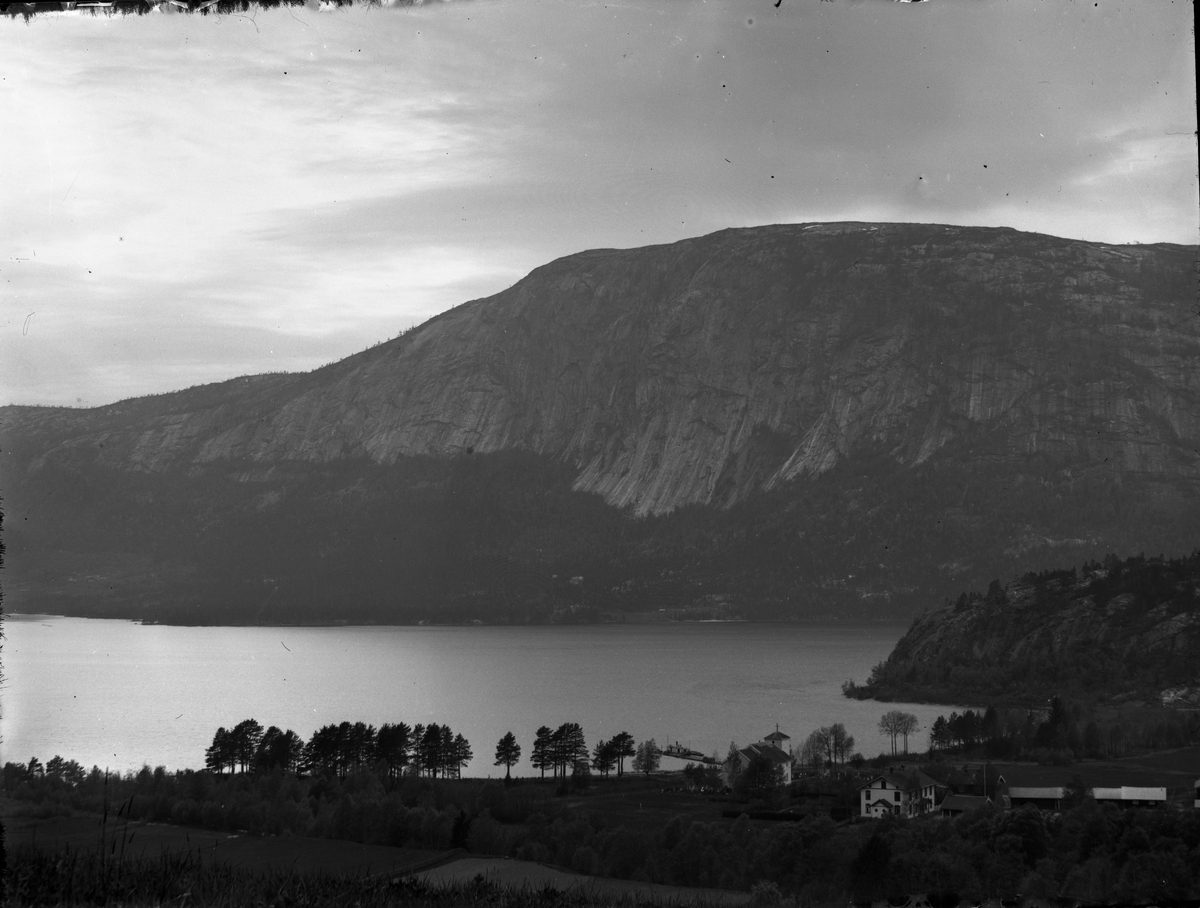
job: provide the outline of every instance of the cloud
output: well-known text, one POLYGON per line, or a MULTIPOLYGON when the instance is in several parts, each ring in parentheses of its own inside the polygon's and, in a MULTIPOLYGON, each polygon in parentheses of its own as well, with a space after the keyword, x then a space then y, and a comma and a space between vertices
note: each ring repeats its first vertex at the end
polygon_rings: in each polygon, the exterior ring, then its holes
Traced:
POLYGON ((0 241, 0 351, 16 356, 0 367, 0 399, 75 400, 81 387, 100 400, 173 382, 275 368, 283 349, 289 368, 307 368, 349 353, 463 300, 497 292, 540 263, 585 248, 667 242, 732 226, 799 220, 882 219, 994 224, 1116 242, 1197 241, 1194 94, 1190 26, 1181 4, 1088 7, 1021 0, 963 4, 790 3, 749 14, 741 3, 631 0, 620 5, 498 1, 421 7, 258 10, 254 15, 52 19, 8 24, 0 76, 0 205, 11 228, 0 241), (34 309, 45 360, 35 367, 14 331, 34 309), (166 351, 199 350, 168 363, 166 351))

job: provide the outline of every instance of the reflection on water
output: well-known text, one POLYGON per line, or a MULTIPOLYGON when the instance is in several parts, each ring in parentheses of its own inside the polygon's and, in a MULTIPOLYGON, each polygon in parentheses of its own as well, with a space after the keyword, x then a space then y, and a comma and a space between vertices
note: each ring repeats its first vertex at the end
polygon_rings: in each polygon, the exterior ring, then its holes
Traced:
MULTIPOLYGON (((447 723, 470 739, 476 756, 465 772, 472 775, 500 774, 491 764, 496 741, 511 729, 526 755, 519 771, 532 774, 527 760, 536 727, 579 722, 590 745, 621 730, 709 753, 761 738, 778 723, 797 747, 814 728, 842 721, 867 756, 881 751, 887 742, 875 729, 880 715, 897 705, 844 699, 839 688, 846 678, 863 679, 903 633, 902 625, 824 625, 696 624, 506 627, 205 628, 145 626, 119 621, 11 616, 6 623, 3 760, 46 759, 56 753, 85 764, 124 770, 147 764, 198 768, 215 729, 248 718, 294 730, 306 739, 321 725, 341 721, 447 723)), ((924 729, 949 707, 910 705, 924 729)))

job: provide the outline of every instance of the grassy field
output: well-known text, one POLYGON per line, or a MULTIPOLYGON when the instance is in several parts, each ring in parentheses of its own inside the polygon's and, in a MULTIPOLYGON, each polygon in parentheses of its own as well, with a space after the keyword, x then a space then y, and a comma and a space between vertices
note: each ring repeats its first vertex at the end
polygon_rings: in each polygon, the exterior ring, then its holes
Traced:
MULTIPOLYGON (((1113 765, 1124 767, 1144 767, 1149 770, 1183 778, 1189 784, 1193 784, 1200 776, 1200 746, 1191 746, 1174 750, 1161 752, 1149 755, 1129 758, 1113 761, 1113 765)), ((1159 784, 1172 784, 1165 782, 1159 784)))
MULTIPOLYGON (((1045 766, 1022 764, 1015 766, 1024 784, 1056 785, 1077 775, 1089 787, 1137 786, 1152 787, 1164 787, 1171 791, 1190 788, 1200 774, 1200 748, 1189 748, 1181 751, 1125 760, 1102 760, 1078 762, 1067 766, 1045 766)), ((992 769, 1002 776, 1009 765, 1005 764, 991 763, 992 769)))
POLYGON ((735 901, 686 897, 688 890, 670 889, 669 895, 649 894, 632 887, 626 892, 585 885, 561 887, 536 883, 507 884, 480 864, 471 877, 429 882, 410 876, 368 876, 327 872, 299 867, 289 870, 253 870, 216 861, 207 862, 193 854, 169 854, 154 858, 109 859, 95 853, 55 852, 25 845, 12 852, 6 879, 6 908, 84 908, 115 905, 124 908, 162 908, 173 905, 195 908, 268 908, 546 908, 658 908, 692 906, 699 908, 739 904, 735 901))
POLYGON ((600 900, 648 899, 661 904, 678 904, 724 906, 744 905, 751 899, 748 893, 709 889, 700 889, 602 878, 580 874, 533 862, 504 858, 471 855, 459 858, 417 874, 417 878, 427 884, 438 886, 460 886, 469 884, 481 878, 488 883, 513 891, 534 893, 548 889, 564 892, 579 892, 600 900))
MULTIPOLYGON (((14 856, 14 865, 25 868, 24 896, 11 904, 58 904, 65 891, 43 878, 69 873, 83 881, 69 891, 97 894, 109 878, 126 880, 120 892, 127 896, 152 886, 156 872, 165 888, 172 879, 182 885, 203 878, 213 887, 214 904, 236 904, 234 892, 251 893, 272 886, 303 889, 303 880, 316 879, 322 892, 344 894, 348 904, 406 905, 405 890, 370 888, 369 880, 389 883, 410 875, 419 883, 417 904, 441 904, 445 897, 469 895, 463 904, 523 903, 520 894, 542 903, 550 891, 573 895, 565 904, 587 906, 635 904, 718 906, 744 905, 750 898, 747 893, 687 888, 593 877, 530 861, 466 854, 460 850, 436 851, 364 845, 338 840, 289 836, 259 837, 153 823, 108 821, 94 815, 40 817, 20 814, 28 806, 5 799, 0 805, 9 850, 14 856), (220 901, 219 884, 230 887, 229 902, 220 901), (340 890, 335 877, 347 882, 340 890)), ((570 802, 575 806, 607 812, 616 804, 615 820, 628 813, 631 823, 650 829, 676 815, 696 796, 661 791, 659 786, 638 784, 633 791, 595 791, 570 802), (644 808, 632 799, 639 792, 644 808)), ((91 905, 90 896, 79 902, 67 897, 63 904, 91 905)), ((706 810, 719 818, 720 804, 706 810)))
POLYGON ((559 804, 573 810, 601 814, 609 827, 624 826, 632 830, 651 832, 659 830, 674 817, 683 817, 685 821, 709 822, 722 820, 722 811, 738 805, 724 798, 710 799, 694 792, 676 790, 683 783, 680 776, 660 776, 647 779, 627 775, 622 779, 596 780, 586 792, 569 795, 559 800, 559 804))
POLYGON ((22 847, 33 847, 46 852, 98 853, 102 846, 106 855, 123 855, 128 859, 158 859, 165 855, 193 855, 206 862, 216 861, 250 871, 287 871, 297 868, 328 873, 358 875, 400 874, 451 859, 461 851, 440 852, 359 844, 347 841, 290 836, 270 837, 247 836, 155 823, 127 823, 110 821, 102 827, 100 816, 54 816, 42 818, 13 815, 14 802, 0 802, 8 847, 14 851, 22 847))

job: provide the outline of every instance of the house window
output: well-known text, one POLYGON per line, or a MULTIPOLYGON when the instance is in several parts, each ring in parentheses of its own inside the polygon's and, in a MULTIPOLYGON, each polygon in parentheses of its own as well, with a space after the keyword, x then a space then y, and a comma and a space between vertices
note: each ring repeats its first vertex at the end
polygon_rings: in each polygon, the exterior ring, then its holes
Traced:
POLYGON ((898 803, 901 799, 901 794, 898 790, 894 795, 894 800, 898 803))

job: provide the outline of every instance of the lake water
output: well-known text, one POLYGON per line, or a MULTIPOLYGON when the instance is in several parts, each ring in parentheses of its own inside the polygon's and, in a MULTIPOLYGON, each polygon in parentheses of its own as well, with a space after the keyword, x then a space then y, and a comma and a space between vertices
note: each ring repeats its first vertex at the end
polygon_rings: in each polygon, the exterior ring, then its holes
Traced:
MULTIPOLYGON (((625 729, 639 741, 652 737, 661 745, 676 741, 707 754, 759 740, 778 724, 797 748, 816 727, 842 721, 868 757, 890 746, 877 730, 878 717, 899 705, 845 699, 839 689, 847 677, 862 681, 902 635, 902 625, 836 625, 689 623, 655 625, 275 628, 143 626, 125 621, 10 615, 5 618, 0 759, 17 761, 54 756, 123 771, 142 765, 199 769, 215 730, 250 717, 309 737, 319 726, 340 721, 446 723, 469 739, 476 755, 465 774, 502 776, 503 770, 492 765, 496 741, 511 729, 524 749, 519 774, 534 774, 527 760, 537 726, 579 722, 590 745, 625 729)), ((915 743, 923 747, 931 721, 951 707, 905 705, 922 723, 915 743)), ((664 769, 681 765, 664 759, 664 769)))

